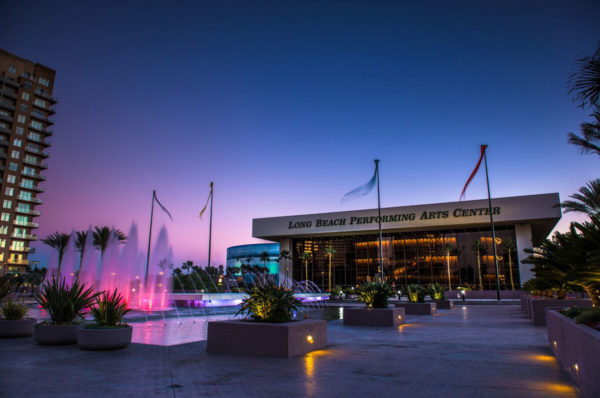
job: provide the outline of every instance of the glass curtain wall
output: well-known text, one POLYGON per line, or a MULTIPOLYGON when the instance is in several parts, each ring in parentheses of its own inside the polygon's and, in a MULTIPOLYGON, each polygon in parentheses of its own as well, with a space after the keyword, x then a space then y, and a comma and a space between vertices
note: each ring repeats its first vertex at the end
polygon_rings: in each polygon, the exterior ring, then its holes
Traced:
MULTIPOLYGON (((414 283, 423 284, 440 283, 447 288, 468 287, 473 289, 492 290, 496 289, 492 238, 490 229, 467 229, 469 230, 429 231, 384 234, 382 241, 384 274, 386 281, 396 286, 401 286, 414 283)), ((297 281, 304 281, 307 277, 325 291, 329 284, 329 257, 325 251, 329 246, 336 250, 331 257, 331 285, 345 287, 357 286, 363 282, 373 280, 379 274, 379 243, 377 234, 348 236, 304 238, 293 240, 293 278, 297 281)), ((497 227, 496 232, 500 285, 503 290, 518 289, 520 285, 518 259, 515 247, 511 247, 509 240, 516 241, 514 227, 497 227)))

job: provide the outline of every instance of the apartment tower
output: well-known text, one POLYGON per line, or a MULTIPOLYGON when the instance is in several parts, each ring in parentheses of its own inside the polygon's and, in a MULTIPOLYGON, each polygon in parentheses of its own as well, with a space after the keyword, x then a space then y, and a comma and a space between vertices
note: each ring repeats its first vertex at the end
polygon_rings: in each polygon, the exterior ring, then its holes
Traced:
POLYGON ((42 203, 39 195, 45 191, 40 185, 46 178, 40 173, 47 168, 44 160, 49 156, 46 151, 50 144, 47 138, 53 134, 49 128, 54 124, 51 117, 55 112, 52 106, 57 102, 52 96, 55 75, 55 71, 45 66, 25 59, 0 49, 0 263, 1 267, 0 274, 15 274, 23 272, 26 266, 33 265, 28 256, 35 250, 29 244, 38 238, 33 231, 38 227, 36 219, 41 213, 35 208, 42 203))

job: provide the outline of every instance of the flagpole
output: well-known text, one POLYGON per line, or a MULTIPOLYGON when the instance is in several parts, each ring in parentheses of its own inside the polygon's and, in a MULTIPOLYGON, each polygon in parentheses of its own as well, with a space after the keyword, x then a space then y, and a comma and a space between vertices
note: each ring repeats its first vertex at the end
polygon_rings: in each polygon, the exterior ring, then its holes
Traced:
POLYGON ((379 170, 378 166, 380 161, 379 159, 375 159, 376 171, 377 186, 378 202, 378 216, 379 238, 379 259, 380 271, 381 283, 385 282, 384 281, 383 259, 382 242, 382 233, 381 218, 380 195, 380 185, 379 170))
POLYGON ((210 266, 211 258, 211 253, 212 223, 212 216, 213 204, 214 186, 214 182, 211 182, 211 188, 210 199, 211 203, 210 208, 209 231, 209 237, 208 258, 208 266, 210 266))
POLYGON ((488 172, 487 161, 487 156, 484 150, 484 162, 485 166, 488 195, 489 212, 490 218, 492 235, 493 243, 494 259, 496 280, 497 300, 500 300, 500 292, 499 273, 497 253, 497 248, 496 241, 494 224, 492 206, 490 188, 488 172))
POLYGON ((147 282, 149 267, 149 263, 151 244, 152 227, 153 221, 153 212, 155 196, 155 190, 153 190, 152 197, 151 213, 150 220, 149 236, 148 241, 147 257, 145 274, 144 283, 145 285, 147 282))

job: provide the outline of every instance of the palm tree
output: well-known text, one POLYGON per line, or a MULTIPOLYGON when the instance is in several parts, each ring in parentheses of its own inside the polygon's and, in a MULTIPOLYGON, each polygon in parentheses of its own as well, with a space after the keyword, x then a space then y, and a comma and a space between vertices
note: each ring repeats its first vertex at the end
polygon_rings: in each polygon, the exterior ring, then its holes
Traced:
POLYGON ((515 242, 512 238, 508 237, 504 239, 503 246, 503 247, 506 252, 508 256, 509 265, 509 269, 511 288, 513 290, 515 290, 513 275, 512 260, 512 256, 511 258, 512 253, 516 248, 516 244, 515 242))
POLYGON ((577 103, 579 107, 584 108, 590 107, 593 109, 600 109, 600 42, 598 47, 592 55, 576 59, 577 71, 572 74, 569 81, 570 90, 570 94, 573 94, 573 100, 577 103))
POLYGON ((586 214, 590 216, 600 214, 600 179, 596 179, 587 183, 587 185, 579 189, 579 193, 574 194, 570 196, 573 200, 564 201, 560 206, 567 212, 577 212, 586 214))
POLYGON ((445 244, 443 248, 443 250, 446 254, 447 269, 448 281, 449 290, 452 290, 451 281, 450 260, 450 254, 455 252, 456 248, 453 245, 449 244, 445 244))
POLYGON ((55 232, 43 239, 42 240, 43 243, 55 249, 58 253, 58 265, 57 276, 60 277, 63 257, 71 235, 55 232))
POLYGON ((591 116, 596 120, 593 122, 580 124, 581 137, 571 132, 568 133, 568 142, 578 147, 579 151, 584 154, 595 154, 600 156, 600 111, 596 111, 591 116))
POLYGON ((331 246, 330 246, 325 249, 325 256, 326 254, 329 258, 329 267, 328 280, 329 290, 327 291, 331 292, 331 275, 332 261, 332 257, 336 252, 336 250, 331 246))
POLYGON ((481 271, 481 254, 485 251, 485 247, 480 240, 476 240, 472 246, 471 249, 476 253, 478 270, 478 274, 479 284, 480 290, 483 290, 482 276, 481 271))
POLYGON ((312 254, 310 251, 306 251, 302 253, 301 258, 303 261, 304 259, 305 269, 305 283, 306 289, 308 292, 308 260, 312 258, 312 254))
POLYGON ((181 269, 187 271, 187 272, 189 275, 190 271, 194 265, 194 264, 192 260, 188 260, 182 264, 181 269))
MULTIPOLYGON (((282 250, 280 253, 278 260, 280 261, 283 259, 284 261, 285 283, 287 286, 288 280, 288 273, 287 260, 291 258, 289 250, 282 250)), ((288 287, 286 286, 285 286, 286 288, 288 287)))
POLYGON ((260 256, 260 260, 264 262, 263 263, 265 269, 267 268, 266 264, 270 257, 268 253, 269 252, 263 251, 260 256))
POLYGON ((94 247, 100 251, 102 257, 112 236, 115 237, 119 243, 125 243, 128 237, 121 231, 113 227, 104 226, 100 227, 96 226, 93 232, 93 241, 94 247))
POLYGON ((76 250, 80 252, 80 257, 79 270, 76 275, 78 280, 81 269, 81 268, 83 264, 83 260, 85 253, 85 247, 87 239, 89 234, 87 230, 83 230, 81 231, 76 231, 75 234, 75 242, 76 250))
POLYGON ((592 116, 596 122, 588 123, 582 123, 580 128, 582 135, 578 136, 573 133, 569 133, 569 143, 577 145, 582 153, 593 153, 600 156, 600 49, 600 43, 593 55, 581 58, 576 61, 577 65, 577 71, 571 75, 569 82, 570 92, 573 96, 573 100, 582 108, 591 108, 593 112, 592 116))

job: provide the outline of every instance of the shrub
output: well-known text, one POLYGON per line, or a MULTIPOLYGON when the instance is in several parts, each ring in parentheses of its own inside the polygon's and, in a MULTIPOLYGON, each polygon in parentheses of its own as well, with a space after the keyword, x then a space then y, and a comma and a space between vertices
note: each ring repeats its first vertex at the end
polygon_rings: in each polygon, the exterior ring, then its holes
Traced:
POLYGON ((394 290, 389 284, 378 282, 366 282, 357 289, 358 301, 365 303, 368 308, 387 308, 387 300, 394 295, 394 290))
POLYGON ((585 324, 589 326, 596 327, 600 324, 600 308, 585 308, 581 312, 575 319, 576 323, 585 324))
POLYGON ((249 315, 254 321, 279 323, 293 321, 292 313, 297 310, 300 301, 294 297, 292 292, 270 283, 263 286, 256 286, 248 292, 249 297, 243 300, 242 304, 237 314, 249 315))
POLYGON ((427 288, 426 290, 423 286, 416 284, 412 284, 407 286, 408 295, 410 302, 415 303, 423 303, 425 298, 428 293, 427 288))
POLYGON ((5 320, 20 320, 24 318, 28 311, 28 307, 23 301, 17 300, 7 299, 4 303, 0 309, 5 320))
POLYGON ((433 300, 445 300, 445 292, 443 287, 438 283, 435 283, 430 286, 430 294, 433 300))
POLYGON ((89 309, 95 321, 96 326, 105 327, 118 327, 127 325, 123 323, 124 316, 132 310, 127 308, 127 304, 124 298, 115 289, 112 293, 104 291, 100 297, 96 297, 94 305, 89 309))
POLYGON ((344 288, 343 293, 346 295, 352 295, 357 294, 356 289, 355 291, 354 287, 344 288))
POLYGON ((568 317, 574 319, 579 316, 582 312, 582 309, 578 307, 571 307, 560 311, 559 312, 568 317))
POLYGON ((4 278, 0 278, 0 300, 7 296, 11 293, 12 287, 11 281, 6 277, 2 277, 4 278))
POLYGON ((86 288, 85 284, 78 281, 73 282, 71 286, 67 285, 65 279, 60 277, 58 279, 53 277, 51 281, 45 282, 42 286, 41 293, 36 294, 35 298, 42 308, 47 311, 51 319, 51 323, 55 325, 63 325, 73 323, 77 317, 82 317, 100 293, 93 293, 93 288, 86 288))
POLYGON ((340 296, 342 293, 343 292, 341 286, 336 286, 332 288, 330 294, 334 296, 340 296))

